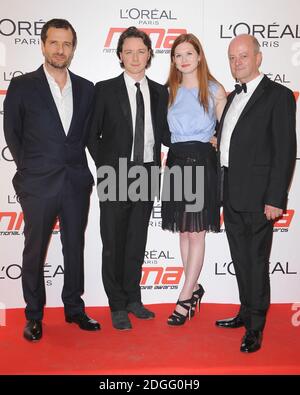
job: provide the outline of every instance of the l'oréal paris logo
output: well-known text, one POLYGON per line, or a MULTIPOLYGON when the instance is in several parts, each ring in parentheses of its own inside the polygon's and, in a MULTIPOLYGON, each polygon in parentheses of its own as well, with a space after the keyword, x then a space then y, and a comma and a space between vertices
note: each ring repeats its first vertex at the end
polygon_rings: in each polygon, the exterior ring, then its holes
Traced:
POLYGON ((121 19, 127 19, 132 20, 136 22, 141 25, 158 25, 160 21, 172 20, 178 20, 173 14, 173 10, 149 9, 128 8, 126 9, 120 9, 119 14, 121 19))
POLYGON ((9 37, 13 38, 15 45, 35 45, 40 44, 40 38, 41 30, 45 22, 41 19, 37 21, 21 20, 15 20, 8 18, 0 19, 0 37, 9 37))
POLYGON ((260 43, 261 47, 279 47, 280 43, 280 40, 287 38, 288 39, 300 39, 300 28, 298 24, 294 25, 286 24, 279 24, 275 22, 268 24, 249 24, 246 22, 240 22, 231 24, 221 25, 219 31, 221 39, 231 39, 238 35, 243 34, 250 34, 256 37, 260 43))

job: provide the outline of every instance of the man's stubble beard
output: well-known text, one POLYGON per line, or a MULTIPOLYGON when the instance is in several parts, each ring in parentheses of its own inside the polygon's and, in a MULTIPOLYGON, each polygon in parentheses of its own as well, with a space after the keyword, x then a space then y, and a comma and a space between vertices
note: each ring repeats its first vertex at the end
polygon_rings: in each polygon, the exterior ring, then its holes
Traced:
POLYGON ((71 63, 72 57, 71 57, 62 63, 58 63, 48 58, 45 59, 48 64, 53 67, 57 69, 64 69, 68 67, 69 67, 70 63, 71 63))

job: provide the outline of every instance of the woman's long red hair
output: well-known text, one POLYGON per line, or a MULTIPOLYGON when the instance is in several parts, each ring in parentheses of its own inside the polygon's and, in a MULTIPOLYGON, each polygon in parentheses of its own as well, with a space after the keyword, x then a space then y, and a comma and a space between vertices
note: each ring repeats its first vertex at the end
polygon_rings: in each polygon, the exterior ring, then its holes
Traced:
POLYGON ((209 89, 208 85, 209 81, 217 82, 210 72, 207 63, 204 52, 202 48, 201 44, 197 37, 190 33, 188 34, 182 34, 176 38, 172 46, 171 51, 171 62, 168 80, 167 81, 167 85, 169 88, 169 105, 171 106, 175 99, 177 92, 178 88, 182 81, 182 73, 177 70, 174 60, 175 50, 178 45, 185 42, 190 43, 201 57, 197 68, 197 72, 199 92, 199 101, 203 106, 206 112, 208 111, 209 99, 209 89))

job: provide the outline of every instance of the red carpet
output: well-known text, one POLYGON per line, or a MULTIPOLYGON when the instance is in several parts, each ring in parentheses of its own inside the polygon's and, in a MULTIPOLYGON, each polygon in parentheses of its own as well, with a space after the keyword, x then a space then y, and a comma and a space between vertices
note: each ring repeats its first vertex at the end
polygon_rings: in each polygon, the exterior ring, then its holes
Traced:
POLYGON ((215 327, 214 320, 232 316, 237 312, 237 305, 202 304, 200 313, 182 327, 168 327, 165 321, 175 305, 165 304, 150 306, 156 314, 155 320, 145 321, 132 317, 133 331, 118 331, 112 328, 110 314, 108 308, 87 308, 87 313, 101 322, 102 327, 101 331, 91 333, 80 330, 75 324, 64 323, 63 308, 46 308, 44 322, 44 335, 42 341, 32 344, 23 339, 24 314, 22 309, 12 309, 7 311, 6 326, 0 328, 0 375, 42 374, 113 375, 125 374, 136 375, 172 375, 185 374, 189 375, 234 374, 300 374, 300 326, 293 326, 291 320, 294 313, 290 304, 280 304, 271 306, 264 334, 263 346, 261 350, 252 354, 244 354, 239 351, 241 338, 245 329, 223 329, 215 327))

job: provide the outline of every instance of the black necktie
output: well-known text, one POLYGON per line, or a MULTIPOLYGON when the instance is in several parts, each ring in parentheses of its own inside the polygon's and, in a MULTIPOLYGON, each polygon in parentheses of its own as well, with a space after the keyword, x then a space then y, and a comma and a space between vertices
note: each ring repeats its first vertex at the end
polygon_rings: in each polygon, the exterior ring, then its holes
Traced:
POLYGON ((133 158, 134 162, 139 163, 143 163, 144 161, 144 102, 142 93, 140 89, 140 83, 136 81, 135 86, 137 87, 136 96, 136 121, 135 126, 134 149, 134 153, 133 158))
POLYGON ((247 86, 246 83, 241 83, 243 84, 235 84, 235 92, 238 94, 240 94, 243 90, 246 94, 247 90, 247 86))

